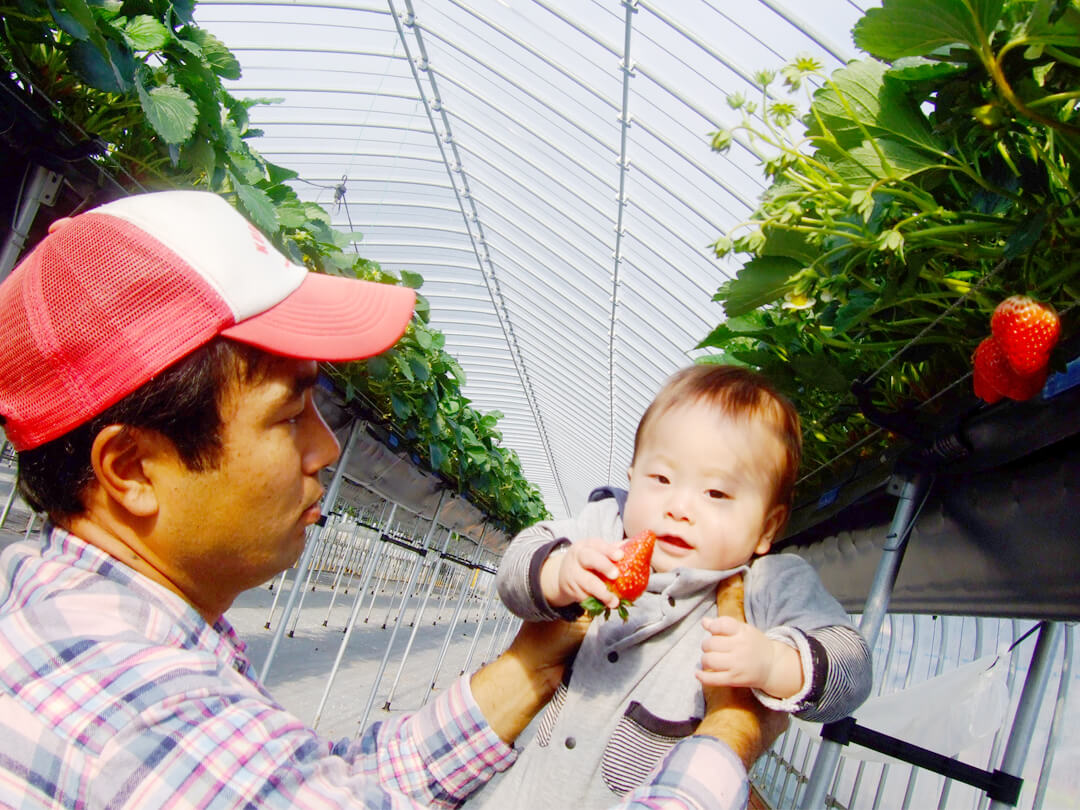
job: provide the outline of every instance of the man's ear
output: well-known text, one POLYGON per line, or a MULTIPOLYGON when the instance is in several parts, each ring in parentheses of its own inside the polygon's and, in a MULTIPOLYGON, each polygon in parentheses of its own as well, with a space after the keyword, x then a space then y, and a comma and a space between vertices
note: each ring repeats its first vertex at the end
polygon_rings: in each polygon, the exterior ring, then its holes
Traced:
POLYGON ((761 538, 754 550, 756 555, 764 555, 769 551, 774 540, 786 521, 788 512, 787 506, 775 505, 769 512, 764 522, 761 538))
POLYGON ((159 504, 153 482, 146 473, 146 460, 153 455, 162 452, 162 437, 154 433, 120 425, 108 425, 97 434, 91 447, 91 462, 97 485, 102 493, 130 513, 138 517, 147 517, 156 514, 159 504))

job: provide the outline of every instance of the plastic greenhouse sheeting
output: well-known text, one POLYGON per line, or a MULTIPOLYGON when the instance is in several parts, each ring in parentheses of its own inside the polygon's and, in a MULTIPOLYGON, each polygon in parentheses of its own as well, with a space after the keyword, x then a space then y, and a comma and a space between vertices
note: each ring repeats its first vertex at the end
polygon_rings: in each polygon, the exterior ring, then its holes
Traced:
POLYGON ((252 110, 252 124, 266 133, 252 144, 269 160, 300 173, 293 185, 304 200, 319 202, 330 211, 335 228, 358 231, 356 250, 389 270, 421 273, 435 326, 468 376, 464 391, 479 412, 500 411, 504 446, 518 451, 525 476, 538 487, 556 518, 577 510, 593 486, 624 481, 637 420, 664 377, 693 359, 696 345, 724 316, 711 297, 736 266, 715 258, 708 246, 752 211, 765 182, 753 153, 738 143, 724 156, 710 150, 710 133, 738 119, 726 100, 732 93, 754 98, 753 74, 778 69, 797 55, 812 55, 829 71, 856 56, 849 29, 870 3, 824 0, 810 5, 789 0, 630 0, 421 0, 373 2, 204 2, 197 5, 196 19, 237 54, 244 75, 229 88, 237 97, 280 99, 252 110))

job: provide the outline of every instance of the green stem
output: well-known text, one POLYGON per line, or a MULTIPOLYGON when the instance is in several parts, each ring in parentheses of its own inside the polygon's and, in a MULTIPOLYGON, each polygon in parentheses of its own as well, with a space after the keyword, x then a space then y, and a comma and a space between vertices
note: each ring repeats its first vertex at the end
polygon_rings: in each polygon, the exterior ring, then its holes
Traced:
POLYGON ((1064 92, 1045 96, 1028 103, 1029 108, 1034 108, 1080 98, 1080 92, 1064 92))

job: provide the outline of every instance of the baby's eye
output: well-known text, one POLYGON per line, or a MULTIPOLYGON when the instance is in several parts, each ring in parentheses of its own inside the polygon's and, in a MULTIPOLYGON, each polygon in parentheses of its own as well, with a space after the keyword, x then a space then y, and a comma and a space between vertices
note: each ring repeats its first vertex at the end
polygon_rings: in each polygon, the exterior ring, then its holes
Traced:
POLYGON ((668 484, 671 482, 667 476, 660 474, 654 474, 651 477, 659 484, 668 484))
POLYGON ((712 499, 726 499, 730 497, 727 493, 721 490, 715 489, 711 489, 707 491, 708 497, 712 499))

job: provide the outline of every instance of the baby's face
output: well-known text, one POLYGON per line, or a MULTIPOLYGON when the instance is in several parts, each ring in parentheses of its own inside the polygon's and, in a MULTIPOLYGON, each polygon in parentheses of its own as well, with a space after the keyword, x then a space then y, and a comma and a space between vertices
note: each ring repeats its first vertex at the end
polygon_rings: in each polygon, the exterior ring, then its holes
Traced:
POLYGON ((657 535, 652 566, 658 573, 681 567, 721 570, 744 564, 755 555, 767 552, 785 511, 773 503, 776 476, 784 458, 782 444, 767 421, 757 417, 730 418, 709 404, 693 402, 676 406, 654 420, 643 433, 629 477, 629 494, 624 512, 625 533, 629 538, 648 528, 657 535))

